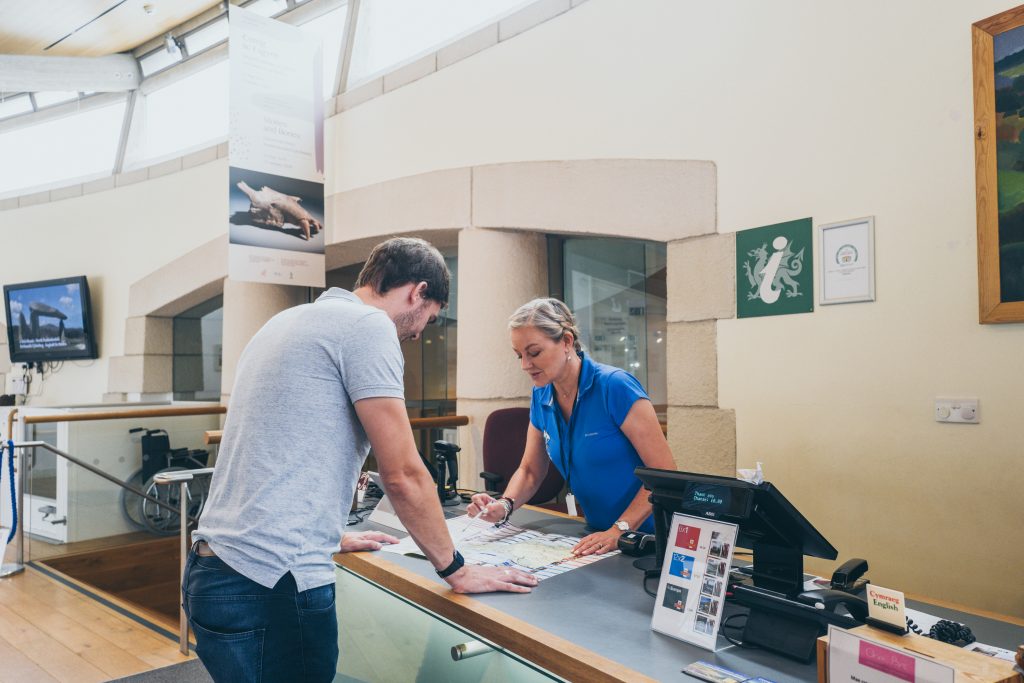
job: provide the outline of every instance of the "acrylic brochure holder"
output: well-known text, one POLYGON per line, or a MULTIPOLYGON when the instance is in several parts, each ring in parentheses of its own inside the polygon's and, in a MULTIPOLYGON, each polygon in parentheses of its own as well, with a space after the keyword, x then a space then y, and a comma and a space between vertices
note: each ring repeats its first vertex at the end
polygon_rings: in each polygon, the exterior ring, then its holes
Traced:
POLYGON ((667 538, 661 574, 651 625, 651 629, 709 650, 715 650, 723 613, 730 567, 738 531, 738 525, 675 513, 667 538))

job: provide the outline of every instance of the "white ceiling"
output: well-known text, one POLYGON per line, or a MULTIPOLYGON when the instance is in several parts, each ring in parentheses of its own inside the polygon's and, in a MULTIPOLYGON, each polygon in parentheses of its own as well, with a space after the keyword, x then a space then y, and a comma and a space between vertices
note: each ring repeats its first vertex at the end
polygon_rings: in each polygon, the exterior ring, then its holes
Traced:
POLYGON ((198 14, 218 4, 215 0, 0 0, 0 54, 83 56, 101 56, 128 51, 152 38, 161 35, 198 14), (151 13, 147 13, 145 6, 149 6, 151 13), (45 48, 58 41, 53 47, 45 48))

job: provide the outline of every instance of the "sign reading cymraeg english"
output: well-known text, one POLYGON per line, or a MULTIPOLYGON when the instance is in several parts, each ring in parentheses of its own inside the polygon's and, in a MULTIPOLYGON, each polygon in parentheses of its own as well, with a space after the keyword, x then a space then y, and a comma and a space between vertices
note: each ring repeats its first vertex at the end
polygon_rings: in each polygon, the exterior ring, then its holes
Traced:
POLYGON ((736 232, 737 317, 741 318, 809 312, 813 311, 813 242, 812 219, 807 218, 736 232))
POLYGON ((867 592, 869 613, 870 618, 892 625, 902 630, 906 630, 905 601, 904 595, 902 592, 884 588, 876 585, 868 584, 866 588, 867 592))

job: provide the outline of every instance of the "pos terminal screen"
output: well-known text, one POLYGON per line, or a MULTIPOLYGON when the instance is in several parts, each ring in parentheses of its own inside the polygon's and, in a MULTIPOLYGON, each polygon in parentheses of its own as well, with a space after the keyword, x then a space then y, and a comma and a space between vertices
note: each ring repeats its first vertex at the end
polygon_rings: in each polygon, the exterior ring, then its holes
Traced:
POLYGON ((682 505, 687 511, 717 518, 746 518, 750 511, 752 499, 752 490, 715 484, 688 482, 683 492, 682 505))

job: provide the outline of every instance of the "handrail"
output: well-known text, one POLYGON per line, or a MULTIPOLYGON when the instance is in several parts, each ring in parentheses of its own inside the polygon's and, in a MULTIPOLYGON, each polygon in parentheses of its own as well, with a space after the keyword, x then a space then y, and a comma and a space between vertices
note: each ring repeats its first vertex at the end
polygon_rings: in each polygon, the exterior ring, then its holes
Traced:
MULTIPOLYGON (((24 418, 24 424, 33 424, 63 422, 90 421, 151 417, 163 417, 222 414, 227 412, 227 406, 197 406, 190 407, 151 408, 145 409, 100 411, 84 413, 49 415, 32 415, 24 418)), ((13 425, 18 413, 18 408, 14 408, 8 415, 8 439, 13 439, 13 425)))
MULTIPOLYGON (((214 468, 202 468, 180 471, 156 473, 153 478, 158 485, 170 485, 176 483, 180 484, 180 491, 179 500, 184 501, 187 496, 187 486, 197 476, 212 475, 214 468)), ((188 551, 188 520, 185 512, 186 507, 182 504, 180 516, 180 582, 183 583, 188 551)), ((189 625, 183 606, 179 609, 179 649, 182 654, 188 655, 189 625)))
MULTIPOLYGON (((189 521, 196 522, 196 518, 187 515, 187 506, 174 507, 111 475, 106 472, 67 453, 43 441, 14 443, 14 448, 20 450, 41 447, 98 476, 109 481, 134 494, 157 505, 181 516, 189 521)), ((24 537, 25 523, 20 523, 16 535, 16 557, 13 570, 4 572, 0 577, 19 572, 24 568, 24 537)), ((18 463, 18 474, 20 482, 18 493, 23 499, 28 468, 24 458, 24 451, 18 463)), ((182 502, 188 498, 180 498, 182 502)))
MULTIPOLYGON (((455 415, 453 416, 425 417, 426 418, 410 418, 410 425, 413 430, 418 430, 464 426, 469 424, 469 417, 464 415, 455 415)), ((223 430, 209 430, 204 433, 204 443, 207 445, 215 445, 220 443, 223 435, 223 430)))

